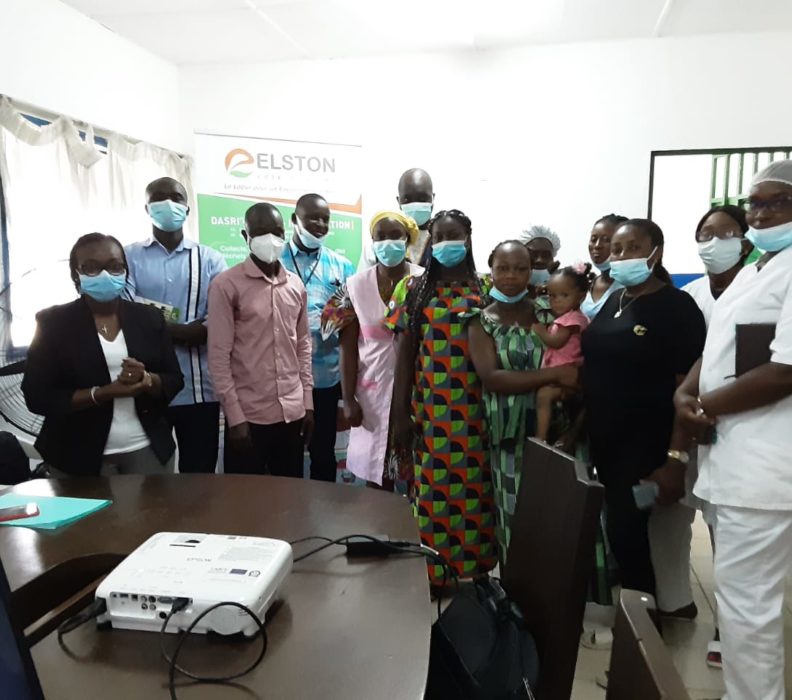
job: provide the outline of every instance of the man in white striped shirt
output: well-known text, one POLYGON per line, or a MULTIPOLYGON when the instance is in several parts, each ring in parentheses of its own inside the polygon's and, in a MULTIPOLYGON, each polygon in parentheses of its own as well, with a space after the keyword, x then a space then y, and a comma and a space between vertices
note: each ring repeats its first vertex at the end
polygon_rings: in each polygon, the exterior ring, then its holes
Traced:
POLYGON ((215 472, 219 440, 219 404, 214 392, 207 366, 207 337, 206 322, 209 285, 213 279, 227 268, 224 258, 219 252, 184 237, 183 226, 189 211, 187 192, 182 184, 168 176, 151 182, 146 189, 146 209, 152 221, 152 236, 147 240, 130 245, 126 249, 129 271, 127 295, 132 300, 160 308, 165 315, 185 382, 184 388, 169 406, 168 417, 175 430, 179 451, 179 472, 210 473, 215 472))

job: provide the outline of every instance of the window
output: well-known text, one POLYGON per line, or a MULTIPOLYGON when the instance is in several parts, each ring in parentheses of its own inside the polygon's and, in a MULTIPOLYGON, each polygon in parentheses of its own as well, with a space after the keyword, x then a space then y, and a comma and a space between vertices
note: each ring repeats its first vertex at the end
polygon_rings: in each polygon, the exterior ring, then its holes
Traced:
MULTIPOLYGON (((68 255, 75 240, 83 234, 95 231, 114 235, 125 245, 150 235, 151 225, 144 209, 144 189, 151 180, 167 175, 182 181, 190 193, 190 163, 186 158, 149 144, 131 141, 117 134, 96 137, 91 127, 79 127, 68 118, 58 117, 52 121, 20 112, 3 96, 0 100, 0 177, 5 208, 3 226, 3 290, 0 299, 0 310, 6 330, 10 324, 10 345, 17 348, 28 346, 35 330, 35 315, 40 309, 72 300, 77 296, 68 272, 68 255)), ((2 351, 10 352, 8 339, 2 351)))
MULTIPOLYGON (((666 236, 664 262, 677 283, 681 285, 701 275, 702 269, 694 234, 695 227, 705 212, 713 206, 728 204, 740 205, 747 197, 754 174, 773 161, 791 157, 792 147, 751 147, 738 149, 656 151, 651 154, 649 186, 649 216, 660 225, 666 236)), ((752 262, 762 254, 756 249, 747 262, 752 262)))

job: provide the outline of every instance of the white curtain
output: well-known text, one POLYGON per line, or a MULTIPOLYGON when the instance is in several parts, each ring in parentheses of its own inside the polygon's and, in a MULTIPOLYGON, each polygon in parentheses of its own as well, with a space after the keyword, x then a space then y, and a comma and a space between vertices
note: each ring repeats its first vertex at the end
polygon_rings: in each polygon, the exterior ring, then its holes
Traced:
POLYGON ((8 269, 4 278, 11 284, 2 294, 3 323, 10 323, 13 346, 27 346, 35 328, 35 313, 40 309, 73 299, 76 294, 69 277, 67 261, 70 249, 78 236, 95 231, 114 235, 125 245, 151 235, 151 224, 144 210, 146 184, 159 177, 169 176, 179 180, 187 188, 193 214, 188 220, 187 235, 192 236, 197 229, 197 215, 191 181, 191 161, 186 157, 148 143, 132 141, 118 134, 107 134, 107 149, 96 147, 93 127, 78 125, 66 117, 59 117, 43 127, 35 125, 6 97, 0 97, 0 167, 7 221, 8 269))

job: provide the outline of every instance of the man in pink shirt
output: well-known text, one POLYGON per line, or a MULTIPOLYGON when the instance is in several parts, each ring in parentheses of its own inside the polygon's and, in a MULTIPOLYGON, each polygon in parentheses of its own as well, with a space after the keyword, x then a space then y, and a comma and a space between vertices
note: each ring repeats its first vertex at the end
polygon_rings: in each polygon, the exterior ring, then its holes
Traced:
POLYGON ((305 288, 297 276, 283 268, 279 261, 285 242, 283 219, 276 207, 260 202, 247 210, 242 234, 252 253, 245 261, 216 277, 209 291, 208 322, 208 357, 210 373, 226 419, 224 469, 226 473, 249 473, 301 477, 304 442, 309 439, 313 424, 311 345, 305 288))

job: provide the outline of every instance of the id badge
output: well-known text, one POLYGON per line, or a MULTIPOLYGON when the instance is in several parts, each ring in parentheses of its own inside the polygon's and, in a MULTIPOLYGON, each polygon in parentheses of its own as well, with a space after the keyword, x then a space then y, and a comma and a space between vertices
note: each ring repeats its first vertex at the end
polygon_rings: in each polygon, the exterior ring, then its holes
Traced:
POLYGON ((158 309, 163 315, 166 321, 172 323, 178 323, 180 318, 180 309, 164 303, 136 296, 135 301, 142 304, 158 309))

